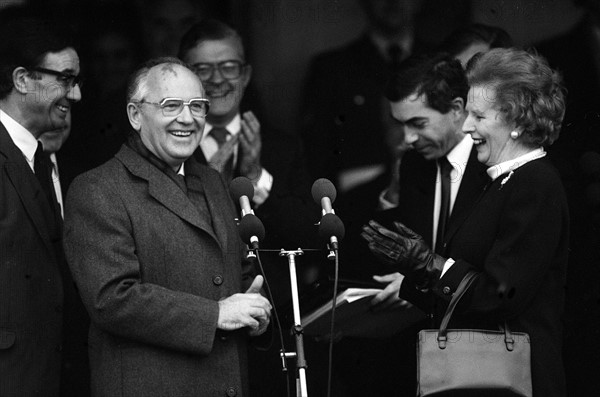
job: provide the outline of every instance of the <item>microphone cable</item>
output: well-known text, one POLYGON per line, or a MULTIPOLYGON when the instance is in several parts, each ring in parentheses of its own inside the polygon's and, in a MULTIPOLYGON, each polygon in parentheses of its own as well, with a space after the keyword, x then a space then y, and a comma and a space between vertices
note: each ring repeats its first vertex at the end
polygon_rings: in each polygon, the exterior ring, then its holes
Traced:
MULTIPOLYGON (((264 270, 258 249, 255 249, 254 251, 260 271, 263 276, 264 280, 264 286, 268 296, 268 298, 272 303, 272 309, 276 324, 277 328, 277 333, 279 337, 281 346, 281 350, 280 354, 285 365, 281 372, 285 372, 286 385, 286 389, 287 397, 291 397, 290 391, 290 387, 289 372, 285 363, 286 358, 285 353, 286 352, 280 319, 278 314, 266 273, 264 270)), ((271 338, 270 345, 266 348, 257 348, 257 349, 265 351, 269 350, 273 344, 273 338, 271 338)))

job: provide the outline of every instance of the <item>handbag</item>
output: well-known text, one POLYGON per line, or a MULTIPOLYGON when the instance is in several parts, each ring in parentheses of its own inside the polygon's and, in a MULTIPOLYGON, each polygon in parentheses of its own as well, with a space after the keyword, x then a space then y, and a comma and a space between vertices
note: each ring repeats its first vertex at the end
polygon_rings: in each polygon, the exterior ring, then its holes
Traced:
POLYGON ((417 348, 417 396, 423 397, 428 396, 517 396, 532 397, 532 391, 530 357, 530 343, 529 334, 523 333, 511 332, 506 323, 499 331, 470 329, 447 329, 450 318, 458 302, 478 275, 474 272, 468 272, 460 283, 448 306, 439 329, 420 330, 417 348))

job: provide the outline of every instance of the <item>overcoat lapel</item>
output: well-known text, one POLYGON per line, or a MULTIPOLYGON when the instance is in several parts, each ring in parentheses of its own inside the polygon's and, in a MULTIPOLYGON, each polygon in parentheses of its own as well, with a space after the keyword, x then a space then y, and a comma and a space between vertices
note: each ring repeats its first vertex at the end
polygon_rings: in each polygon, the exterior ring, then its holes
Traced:
POLYGON ((224 250, 228 243, 228 237, 232 233, 227 230, 228 218, 231 218, 231 197, 220 194, 221 189, 215 189, 214 185, 224 183, 221 177, 217 172, 213 172, 207 165, 203 165, 194 160, 190 159, 190 161, 186 161, 185 166, 188 184, 188 188, 204 192, 206 199, 208 209, 211 215, 213 231, 224 250))
POLYGON ((213 232, 213 227, 204 219, 203 219, 193 203, 181 189, 165 174, 140 156, 127 146, 123 146, 119 152, 115 155, 131 173, 148 181, 148 191, 151 196, 176 215, 187 222, 204 231, 217 241, 219 241, 213 232))
POLYGON ((52 254, 56 255, 53 245, 50 239, 49 230, 47 223, 48 216, 44 216, 44 210, 49 215, 53 210, 47 200, 38 181, 26 161, 22 153, 13 142, 4 126, 0 122, 0 151, 7 159, 4 165, 4 171, 8 176, 12 183, 23 205, 45 245, 52 254))

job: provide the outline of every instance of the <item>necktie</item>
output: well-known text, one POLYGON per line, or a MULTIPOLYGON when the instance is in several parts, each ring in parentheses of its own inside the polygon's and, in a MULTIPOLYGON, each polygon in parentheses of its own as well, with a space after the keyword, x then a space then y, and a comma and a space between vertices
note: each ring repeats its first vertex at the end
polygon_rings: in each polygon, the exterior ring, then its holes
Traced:
POLYGON ((53 209, 56 201, 52 179, 52 164, 48 154, 43 152, 43 144, 38 140, 38 146, 34 156, 34 171, 37 178, 41 185, 47 199, 53 209))
POLYGON ((52 168, 53 166, 48 154, 43 152, 43 147, 42 143, 38 141, 38 146, 34 156, 34 172, 39 182, 51 208, 51 213, 48 214, 44 212, 49 229, 51 239, 55 242, 60 240, 60 231, 62 220, 60 213, 60 208, 56 196, 52 179, 52 168))
MULTIPOLYGON (((222 127, 212 127, 214 128, 210 131, 210 135, 214 138, 218 145, 219 149, 224 145, 227 140, 227 137, 229 133, 227 129, 222 127)), ((234 158, 233 153, 224 166, 222 171, 222 175, 226 182, 230 182, 233 176, 233 162, 234 158)))
POLYGON ((445 156, 437 160, 440 168, 441 180, 441 204, 436 237, 435 252, 439 254, 443 253, 444 238, 448 220, 450 213, 450 175, 453 168, 445 156))

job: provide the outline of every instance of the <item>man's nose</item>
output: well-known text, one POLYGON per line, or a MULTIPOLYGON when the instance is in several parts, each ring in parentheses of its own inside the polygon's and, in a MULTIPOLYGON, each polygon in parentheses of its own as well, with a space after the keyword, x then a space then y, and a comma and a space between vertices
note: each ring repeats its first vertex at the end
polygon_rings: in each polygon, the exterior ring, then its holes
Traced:
POLYGON ((188 105, 184 105, 182 110, 181 112, 177 117, 177 121, 183 124, 189 124, 193 123, 194 119, 190 109, 188 105))
POLYGON ((218 84, 224 81, 226 81, 225 80, 220 71, 218 67, 214 67, 214 68, 210 77, 207 81, 208 81, 214 84, 218 84))
POLYGON ((80 86, 77 84, 74 86, 70 87, 69 91, 67 93, 67 99, 72 100, 70 101, 76 102, 80 101, 82 97, 80 86))
POLYGON ((409 145, 412 144, 418 140, 418 134, 415 132, 410 128, 405 128, 404 135, 404 137, 405 143, 409 145))

